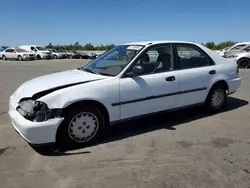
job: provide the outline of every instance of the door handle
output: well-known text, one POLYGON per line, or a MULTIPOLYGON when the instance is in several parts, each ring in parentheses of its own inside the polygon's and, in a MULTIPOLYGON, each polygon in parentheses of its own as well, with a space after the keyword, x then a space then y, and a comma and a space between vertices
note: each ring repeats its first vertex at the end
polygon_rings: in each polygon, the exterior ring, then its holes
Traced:
POLYGON ((214 70, 212 70, 208 72, 210 73, 208 74, 212 75, 216 74, 216 71, 214 70))
POLYGON ((167 77, 166 80, 167 81, 174 81, 175 80, 175 76, 169 76, 171 77, 167 77))

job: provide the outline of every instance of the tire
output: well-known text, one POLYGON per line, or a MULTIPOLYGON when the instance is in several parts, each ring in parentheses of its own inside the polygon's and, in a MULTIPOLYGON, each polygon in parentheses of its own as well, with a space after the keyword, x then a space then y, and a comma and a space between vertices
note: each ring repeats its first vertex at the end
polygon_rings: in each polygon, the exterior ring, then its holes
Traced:
POLYGON ((210 112, 215 113, 222 110, 224 107, 226 103, 226 97, 227 99, 226 91, 225 87, 221 84, 216 84, 218 85, 213 86, 210 91, 207 97, 205 104, 206 109, 210 112))
POLYGON ((54 59, 58 59, 58 56, 56 55, 53 56, 54 59))
POLYGON ((3 55, 2 58, 5 62, 7 59, 5 55, 3 55))
POLYGON ((239 59, 237 63, 239 68, 250 68, 250 59, 246 58, 242 58, 240 59, 239 59))
POLYGON ((20 61, 24 60, 23 59, 19 54, 18 59, 20 61))
POLYGON ((37 55, 37 59, 40 60, 41 60, 41 56, 39 55, 37 55))
POLYGON ((105 121, 104 116, 100 110, 97 107, 93 106, 85 106, 83 107, 79 105, 72 107, 65 114, 65 118, 58 129, 56 139, 57 146, 62 149, 69 148, 76 146, 87 146, 95 142, 100 136, 105 126, 105 121))

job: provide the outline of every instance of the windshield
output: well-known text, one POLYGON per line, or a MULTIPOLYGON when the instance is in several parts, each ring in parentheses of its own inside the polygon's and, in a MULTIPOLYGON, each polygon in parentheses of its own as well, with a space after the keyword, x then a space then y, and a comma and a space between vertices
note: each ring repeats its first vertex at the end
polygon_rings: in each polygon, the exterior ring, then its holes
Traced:
POLYGON ((36 47, 39 51, 42 50, 47 50, 43 47, 37 46, 36 47))
POLYGON ((240 44, 242 45, 238 45, 232 48, 231 50, 238 50, 246 46, 246 44, 240 44))
POLYGON ((29 52, 25 50, 23 50, 25 49, 15 48, 15 51, 18 52, 29 52))
POLYGON ((115 47, 97 58, 85 66, 84 65, 83 70, 94 73, 99 74, 111 76, 114 76, 120 73, 135 56, 142 50, 144 46, 138 45, 121 45, 115 47))

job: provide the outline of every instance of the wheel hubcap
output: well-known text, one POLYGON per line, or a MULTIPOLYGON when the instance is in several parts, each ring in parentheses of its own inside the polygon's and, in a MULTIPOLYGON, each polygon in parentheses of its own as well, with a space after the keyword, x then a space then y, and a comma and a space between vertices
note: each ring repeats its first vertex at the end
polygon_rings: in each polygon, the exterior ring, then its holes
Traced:
POLYGON ((93 138, 97 132, 99 127, 99 123, 97 117, 93 114, 89 112, 83 112, 78 114, 70 121, 68 128, 68 133, 71 139, 77 142, 86 142, 93 138))
POLYGON ((224 91, 221 89, 217 89, 217 91, 216 89, 212 95, 211 102, 213 108, 216 109, 220 108, 223 104, 225 99, 224 91))

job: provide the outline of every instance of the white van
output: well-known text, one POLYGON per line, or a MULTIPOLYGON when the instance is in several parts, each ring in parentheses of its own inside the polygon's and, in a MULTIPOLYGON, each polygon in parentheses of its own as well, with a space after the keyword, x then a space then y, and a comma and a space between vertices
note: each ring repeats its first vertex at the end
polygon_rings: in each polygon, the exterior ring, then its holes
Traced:
POLYGON ((24 49, 30 52, 35 52, 37 60, 38 59, 48 59, 53 58, 53 57, 50 51, 46 50, 44 47, 37 45, 21 45, 20 48, 23 49, 24 49))

